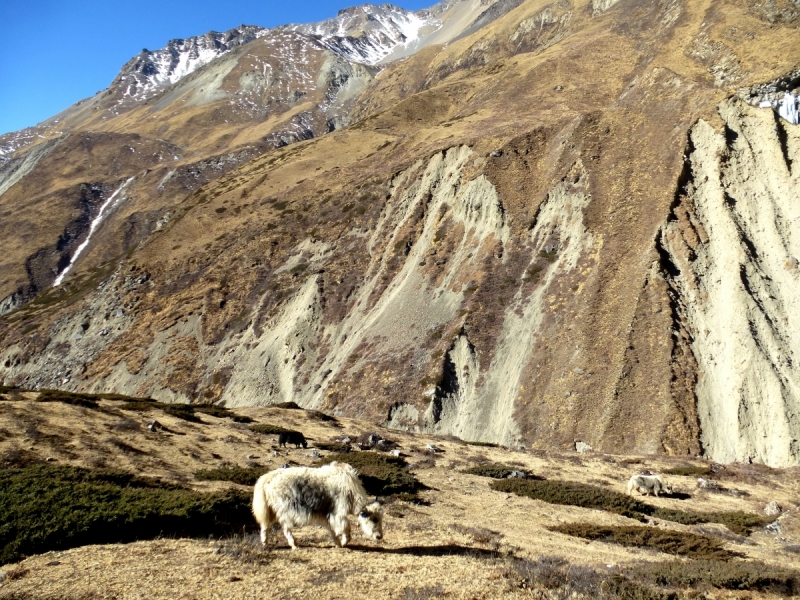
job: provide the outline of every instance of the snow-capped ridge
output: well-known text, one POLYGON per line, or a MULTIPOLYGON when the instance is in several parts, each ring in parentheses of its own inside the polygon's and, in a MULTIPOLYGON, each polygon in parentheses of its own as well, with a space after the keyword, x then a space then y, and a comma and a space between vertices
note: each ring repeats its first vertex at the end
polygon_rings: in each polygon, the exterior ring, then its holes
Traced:
POLYGON ((428 15, 427 11, 412 12, 389 4, 377 5, 367 4, 340 10, 336 17, 316 23, 288 25, 286 28, 312 36, 331 51, 353 61, 369 65, 377 64, 387 57, 399 46, 407 46, 420 38, 421 31, 427 28, 438 28, 442 23, 428 15))
POLYGON ((147 100, 163 89, 175 83, 216 58, 243 44, 250 42, 265 34, 270 30, 257 26, 243 25, 224 32, 211 31, 204 35, 181 39, 171 39, 163 49, 152 51, 145 49, 124 66, 111 86, 122 91, 123 100, 128 98, 138 101, 147 100))

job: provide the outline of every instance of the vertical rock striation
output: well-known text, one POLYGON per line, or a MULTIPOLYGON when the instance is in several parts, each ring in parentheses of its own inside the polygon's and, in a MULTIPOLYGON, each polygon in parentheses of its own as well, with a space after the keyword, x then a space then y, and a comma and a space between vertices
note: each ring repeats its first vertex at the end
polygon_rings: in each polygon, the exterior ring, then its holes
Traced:
POLYGON ((772 110, 753 108, 736 99, 722 102, 719 112, 725 123, 724 133, 702 120, 691 130, 688 160, 690 175, 659 240, 673 266, 667 276, 678 298, 679 309, 690 329, 692 350, 698 363, 699 373, 696 390, 702 442, 709 457, 721 461, 757 461, 780 467, 800 460, 800 246, 800 131, 778 118, 772 110))

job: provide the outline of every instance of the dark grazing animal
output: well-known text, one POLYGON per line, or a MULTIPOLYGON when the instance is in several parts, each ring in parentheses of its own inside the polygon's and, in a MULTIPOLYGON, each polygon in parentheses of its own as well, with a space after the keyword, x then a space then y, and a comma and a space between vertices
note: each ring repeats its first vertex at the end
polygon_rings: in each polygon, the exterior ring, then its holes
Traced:
POLYGON ((285 447, 287 443, 295 444, 296 448, 299 448, 301 444, 303 448, 307 448, 307 442, 304 436, 301 432, 292 431, 288 432, 284 432, 280 434, 278 439, 279 447, 285 447))

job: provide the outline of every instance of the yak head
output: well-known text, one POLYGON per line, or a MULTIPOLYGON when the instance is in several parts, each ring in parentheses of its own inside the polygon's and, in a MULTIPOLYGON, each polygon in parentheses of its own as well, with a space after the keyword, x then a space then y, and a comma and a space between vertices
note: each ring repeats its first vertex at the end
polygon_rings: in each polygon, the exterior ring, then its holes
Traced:
POLYGON ((383 518, 383 514, 381 506, 378 502, 374 502, 364 507, 358 516, 358 521, 365 536, 370 537, 376 540, 381 540, 383 536, 382 526, 383 518))

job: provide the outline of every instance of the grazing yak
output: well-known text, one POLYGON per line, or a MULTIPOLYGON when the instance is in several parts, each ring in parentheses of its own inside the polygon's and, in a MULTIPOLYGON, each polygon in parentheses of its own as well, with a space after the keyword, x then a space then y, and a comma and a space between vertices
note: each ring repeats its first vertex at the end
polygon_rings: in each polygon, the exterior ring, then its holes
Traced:
POLYGON ((656 475, 645 475, 639 474, 631 477, 627 486, 627 493, 632 496, 634 489, 643 495, 649 495, 651 491, 657 498, 660 491, 670 495, 673 493, 672 488, 663 482, 660 476, 656 475))
POLYGON ((286 447, 286 444, 289 443, 295 444, 298 449, 301 444, 305 450, 307 447, 307 442, 304 436, 301 432, 291 431, 280 433, 278 441, 279 447, 286 447))
POLYGON ((382 540, 382 509, 377 502, 370 503, 356 471, 350 464, 334 462, 318 468, 296 467, 272 471, 260 477, 255 485, 252 511, 261 528, 261 542, 266 546, 268 530, 274 522, 279 523, 292 550, 297 548, 290 529, 312 524, 327 526, 337 547, 346 546, 350 537, 350 525, 347 515, 358 515, 358 521, 365 535, 376 540, 382 540))

